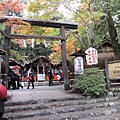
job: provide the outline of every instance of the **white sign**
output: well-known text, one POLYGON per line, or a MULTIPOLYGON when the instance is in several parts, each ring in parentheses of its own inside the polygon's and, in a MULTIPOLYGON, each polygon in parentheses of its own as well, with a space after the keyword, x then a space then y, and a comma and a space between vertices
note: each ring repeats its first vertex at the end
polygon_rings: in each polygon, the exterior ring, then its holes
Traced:
POLYGON ((74 60, 74 74, 83 74, 84 70, 83 65, 83 58, 81 57, 76 57, 74 60))
POLYGON ((90 48, 85 51, 85 52, 87 55, 86 54, 87 65, 91 65, 98 64, 98 54, 97 50, 91 47, 90 48))
POLYGON ((37 81, 45 81, 45 74, 37 74, 37 81))

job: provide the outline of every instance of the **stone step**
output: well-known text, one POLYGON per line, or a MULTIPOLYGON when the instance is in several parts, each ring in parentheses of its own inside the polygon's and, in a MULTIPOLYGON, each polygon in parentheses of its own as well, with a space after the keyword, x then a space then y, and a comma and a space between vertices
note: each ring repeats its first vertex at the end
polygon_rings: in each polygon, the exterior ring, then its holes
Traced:
MULTIPOLYGON (((49 81, 44 81, 42 82, 34 82, 34 85, 37 86, 48 86, 49 85, 49 81)), ((28 85, 28 82, 19 82, 25 87, 29 86, 28 85)), ((59 85, 59 81, 53 81, 54 86, 55 85, 59 85)))
POLYGON ((11 120, 20 119, 25 120, 37 118, 34 120, 53 120, 53 118, 56 120, 73 120, 84 119, 93 118, 92 120, 95 118, 93 117, 101 117, 105 116, 114 115, 114 116, 120 114, 120 99, 117 97, 109 98, 91 99, 84 99, 80 97, 81 98, 74 98, 60 99, 42 100, 34 101, 21 102, 16 102, 9 103, 8 101, 5 105, 5 111, 4 118, 11 120))
POLYGON ((74 109, 74 106, 71 107, 70 108, 68 107, 64 108, 60 107, 59 110, 55 108, 51 109, 43 110, 31 110, 19 112, 11 113, 9 113, 9 118, 10 120, 21 119, 26 119, 26 118, 28 119, 36 116, 37 118, 37 116, 41 118, 41 119, 45 119, 52 118, 51 116, 54 116, 55 119, 56 117, 59 118, 59 117, 63 119, 63 118, 65 119, 70 118, 74 119, 72 118, 80 118, 84 119, 82 118, 86 119, 99 116, 100 117, 106 116, 108 117, 110 115, 114 115, 114 117, 116 113, 118 117, 118 114, 120 114, 119 107, 119 106, 113 108, 111 107, 92 109, 88 110, 90 109, 84 110, 82 111, 81 107, 79 111, 79 109, 77 110, 74 109))
POLYGON ((69 114, 65 115, 64 113, 64 116, 60 115, 49 115, 49 117, 42 117, 38 115, 39 116, 34 116, 29 118, 15 119, 13 120, 120 120, 120 113, 118 113, 110 115, 105 115, 94 117, 89 116, 89 114, 87 117, 87 114, 83 114, 81 113, 80 115, 80 113, 76 113, 76 114, 75 114, 73 115, 69 114), (77 114, 79 115, 78 116, 76 115, 77 114))

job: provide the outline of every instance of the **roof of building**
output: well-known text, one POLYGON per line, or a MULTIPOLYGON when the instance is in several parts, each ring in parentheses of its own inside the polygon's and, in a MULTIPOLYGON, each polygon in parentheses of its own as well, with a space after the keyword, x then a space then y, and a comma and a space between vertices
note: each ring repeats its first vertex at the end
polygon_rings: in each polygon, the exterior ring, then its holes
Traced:
POLYGON ((20 62, 12 58, 9 58, 9 65, 12 66, 16 66, 17 65, 21 67, 24 67, 20 62))
POLYGON ((85 57, 85 55, 88 55, 86 53, 81 50, 83 49, 81 49, 77 51, 72 54, 69 55, 72 56, 79 57, 77 56, 85 57))
POLYGON ((39 56, 33 59, 28 62, 27 63, 27 64, 31 64, 31 63, 41 60, 39 59, 43 59, 47 61, 48 62, 50 62, 50 59, 45 57, 46 56, 39 56))
POLYGON ((0 55, 6 55, 7 53, 7 52, 1 49, 0 50, 0 55))
POLYGON ((93 47, 97 49, 104 45, 108 44, 112 46, 112 42, 110 40, 106 39, 104 40, 100 43, 99 43, 93 47))

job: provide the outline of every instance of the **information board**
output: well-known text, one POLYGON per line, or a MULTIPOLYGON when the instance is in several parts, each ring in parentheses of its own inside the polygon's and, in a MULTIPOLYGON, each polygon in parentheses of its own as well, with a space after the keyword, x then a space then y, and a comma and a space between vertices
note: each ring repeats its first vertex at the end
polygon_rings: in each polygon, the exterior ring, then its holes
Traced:
POLYGON ((120 62, 116 63, 108 63, 108 67, 109 75, 109 79, 120 79, 120 62))

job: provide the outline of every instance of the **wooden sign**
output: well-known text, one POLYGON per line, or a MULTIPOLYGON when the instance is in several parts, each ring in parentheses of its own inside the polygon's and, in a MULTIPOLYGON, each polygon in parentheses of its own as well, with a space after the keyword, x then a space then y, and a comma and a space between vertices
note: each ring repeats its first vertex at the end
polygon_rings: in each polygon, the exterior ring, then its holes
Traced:
POLYGON ((37 74, 37 81, 41 82, 39 81, 45 81, 45 74, 37 74))
POLYGON ((120 62, 116 63, 108 63, 109 77, 111 79, 120 79, 120 62))
POLYGON ((107 61, 106 59, 105 64, 105 69, 106 77, 107 87, 109 90, 110 86, 116 85, 120 85, 120 80, 119 82, 120 78, 120 60, 114 61, 107 61))

